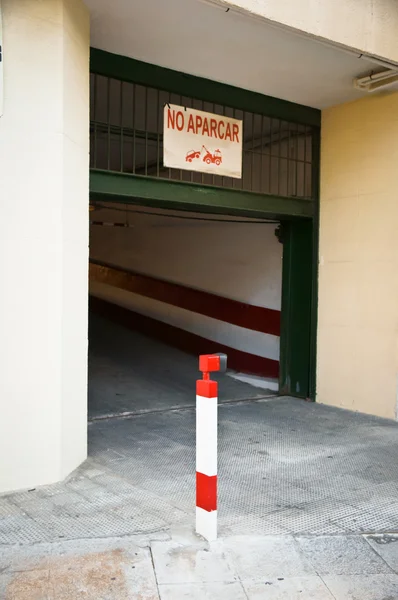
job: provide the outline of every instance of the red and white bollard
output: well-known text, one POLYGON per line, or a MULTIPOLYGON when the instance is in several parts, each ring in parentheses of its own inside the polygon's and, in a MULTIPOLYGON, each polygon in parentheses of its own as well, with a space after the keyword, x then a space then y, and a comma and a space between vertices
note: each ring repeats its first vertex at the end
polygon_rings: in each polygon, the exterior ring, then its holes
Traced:
POLYGON ((227 356, 224 354, 215 354, 213 355, 202 355, 199 359, 199 369, 203 375, 203 379, 197 381, 196 395, 196 532, 209 541, 217 539, 217 454, 218 402, 218 383, 210 379, 210 372, 226 372, 227 356))

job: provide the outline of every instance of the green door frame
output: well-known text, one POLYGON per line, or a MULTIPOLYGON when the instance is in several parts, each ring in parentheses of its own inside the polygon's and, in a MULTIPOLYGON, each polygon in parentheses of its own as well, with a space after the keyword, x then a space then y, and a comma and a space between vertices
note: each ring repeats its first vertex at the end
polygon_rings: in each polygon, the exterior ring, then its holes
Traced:
POLYGON ((283 244, 282 293, 279 393, 295 396, 315 401, 316 397, 316 352, 318 304, 318 253, 319 231, 319 171, 320 137, 319 131, 313 135, 312 153, 317 159, 314 164, 312 179, 312 188, 316 193, 316 200, 313 213, 310 219, 284 221, 281 230, 283 244))
POLYGON ((122 202, 169 209, 276 219, 281 221, 283 238, 282 315, 280 345, 280 393, 294 395, 315 400, 318 267, 320 124, 322 115, 319 110, 178 72, 92 48, 90 56, 90 69, 92 73, 180 94, 189 97, 311 126, 313 127, 313 142, 312 147, 313 165, 312 184, 313 196, 311 200, 294 197, 283 197, 142 176, 109 171, 90 170, 90 197, 92 201, 122 202))
POLYGON ((282 223, 283 253, 282 285, 281 335, 280 356, 280 386, 279 393, 306 398, 310 398, 311 317, 312 313, 313 245, 313 222, 310 218, 296 222, 286 221, 282 223))

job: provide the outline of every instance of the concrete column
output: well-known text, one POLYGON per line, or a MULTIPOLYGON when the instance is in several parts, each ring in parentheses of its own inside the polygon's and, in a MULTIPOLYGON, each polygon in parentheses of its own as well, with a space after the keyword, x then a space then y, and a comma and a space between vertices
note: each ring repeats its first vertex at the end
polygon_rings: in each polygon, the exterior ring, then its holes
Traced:
POLYGON ((87 373, 87 297, 89 161, 89 16, 82 0, 0 0, 3 15, 4 85, 4 111, 0 121, 0 478, 0 491, 31 487, 61 480, 86 458, 87 373))
POLYGON ((319 309, 317 385, 318 401, 328 404, 390 418, 397 419, 398 381, 398 172, 398 93, 385 93, 377 95, 370 95, 358 101, 326 110, 322 116, 320 232, 319 309))

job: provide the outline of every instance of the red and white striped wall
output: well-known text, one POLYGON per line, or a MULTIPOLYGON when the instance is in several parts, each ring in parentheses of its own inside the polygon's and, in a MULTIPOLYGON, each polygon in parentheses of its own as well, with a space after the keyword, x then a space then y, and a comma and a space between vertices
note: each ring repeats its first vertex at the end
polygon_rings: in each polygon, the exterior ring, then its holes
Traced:
MULTIPOLYGON (((238 371, 271 377, 278 377, 282 265, 282 247, 275 236, 275 224, 254 224, 195 221, 125 212, 126 206, 122 205, 113 210, 97 210, 90 213, 92 221, 90 233, 90 258, 104 265, 116 267, 114 274, 100 275, 97 266, 92 266, 90 276, 90 294, 99 302, 131 310, 130 321, 139 320, 141 329, 146 326, 150 334, 163 338, 175 328, 174 336, 182 349, 196 354, 208 351, 224 351, 231 357, 230 367, 238 371), (130 277, 123 278, 119 272, 129 273, 130 277)), ((147 212, 148 208, 136 207, 147 212)))

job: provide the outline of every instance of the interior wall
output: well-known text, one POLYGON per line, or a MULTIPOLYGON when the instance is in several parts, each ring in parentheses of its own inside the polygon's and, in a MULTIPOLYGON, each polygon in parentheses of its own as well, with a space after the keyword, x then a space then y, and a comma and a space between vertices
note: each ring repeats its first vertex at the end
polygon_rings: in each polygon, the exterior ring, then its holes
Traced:
POLYGON ((397 418, 398 380, 398 205, 397 198, 398 180, 397 169, 398 143, 398 93, 386 93, 369 96, 358 101, 326 110, 322 116, 321 171, 318 357, 317 376, 317 397, 320 402, 390 418, 397 418))
MULTIPOLYGON (((91 216, 97 222, 129 222, 129 228, 92 225, 90 232, 90 257, 94 259, 227 298, 279 311, 281 306, 282 248, 275 235, 276 224, 265 223, 257 224, 208 222, 122 212, 127 208, 121 204, 114 210, 96 210, 91 216)), ((279 337, 245 329, 151 299, 95 282, 90 282, 90 290, 92 294, 209 339, 240 350, 275 360, 279 359, 279 337)), ((202 215, 191 215, 198 219, 202 215)))

